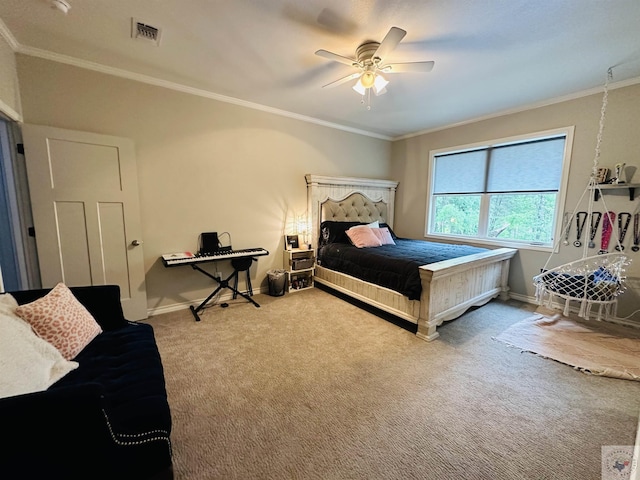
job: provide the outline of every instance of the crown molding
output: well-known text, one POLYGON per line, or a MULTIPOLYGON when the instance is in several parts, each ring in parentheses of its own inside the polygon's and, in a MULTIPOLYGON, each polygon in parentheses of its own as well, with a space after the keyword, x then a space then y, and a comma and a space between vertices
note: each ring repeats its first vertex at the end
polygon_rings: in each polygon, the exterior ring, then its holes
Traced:
MULTIPOLYGON (((417 132, 396 137, 392 137, 392 141, 402 140, 414 137, 475 123, 482 121, 518 113, 525 111, 561 103, 596 94, 602 93, 604 87, 596 87, 590 89, 563 96, 529 104, 515 108, 467 120, 417 132)), ((608 85, 608 89, 612 90, 638 84, 640 83, 640 77, 637 77, 613 83, 608 85)))
POLYGON ((313 184, 318 185, 333 185, 368 187, 376 187, 396 190, 398 185, 397 181, 382 179, 359 178, 353 177, 340 177, 311 174, 305 174, 306 183, 309 185, 313 184))
POLYGON ((154 77, 96 63, 70 56, 32 47, 28 47, 17 44, 16 52, 24 55, 36 57, 110 75, 185 93, 264 112, 351 133, 367 136, 384 140, 391 140, 391 137, 314 118, 232 97, 219 94, 206 90, 192 87, 154 77))
POLYGON ((21 123, 23 122, 23 118, 21 114, 5 103, 4 101, 0 100, 0 116, 3 115, 16 122, 21 123))

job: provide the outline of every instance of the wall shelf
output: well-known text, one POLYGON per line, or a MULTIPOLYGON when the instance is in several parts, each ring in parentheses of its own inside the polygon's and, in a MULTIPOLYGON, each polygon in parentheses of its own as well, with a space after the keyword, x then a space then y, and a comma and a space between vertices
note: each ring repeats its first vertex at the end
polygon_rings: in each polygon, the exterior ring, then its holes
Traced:
POLYGON ((629 192, 629 200, 634 202, 635 196, 635 190, 640 187, 640 184, 635 183, 631 183, 627 184, 625 183, 623 184, 601 184, 596 186, 590 187, 593 191, 595 201, 599 201, 600 192, 605 193, 606 191, 627 189, 629 192))

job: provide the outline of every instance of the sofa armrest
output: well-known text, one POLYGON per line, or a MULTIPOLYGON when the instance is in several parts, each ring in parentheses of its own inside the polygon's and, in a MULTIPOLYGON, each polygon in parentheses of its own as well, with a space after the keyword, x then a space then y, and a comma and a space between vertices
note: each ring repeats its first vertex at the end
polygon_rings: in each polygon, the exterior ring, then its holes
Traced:
MULTIPOLYGON (((120 328, 128 324, 124 316, 120 300, 120 287, 117 285, 96 285, 92 286, 70 287, 71 291, 78 300, 91 314, 104 331, 120 328)), ((9 292, 16 300, 20 304, 24 304, 32 302, 46 295, 52 289, 48 288, 46 289, 40 289, 9 292)))

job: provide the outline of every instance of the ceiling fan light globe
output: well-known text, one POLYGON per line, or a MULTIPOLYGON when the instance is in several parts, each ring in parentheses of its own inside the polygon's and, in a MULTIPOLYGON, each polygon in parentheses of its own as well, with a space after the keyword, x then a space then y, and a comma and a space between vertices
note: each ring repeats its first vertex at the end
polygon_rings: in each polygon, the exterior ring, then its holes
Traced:
POLYGON ((361 78, 359 78, 355 85, 352 87, 354 91, 355 91, 361 95, 364 95, 366 91, 366 86, 365 88, 361 81, 361 78))
POLYGON ((386 88, 384 88, 388 85, 389 81, 386 80, 383 76, 379 74, 375 76, 374 86, 376 94, 376 95, 380 95, 386 92, 386 88))
POLYGON ((364 72, 360 78, 360 82, 361 82, 364 88, 370 88, 374 85, 376 80, 376 76, 373 72, 367 71, 365 72, 364 72))

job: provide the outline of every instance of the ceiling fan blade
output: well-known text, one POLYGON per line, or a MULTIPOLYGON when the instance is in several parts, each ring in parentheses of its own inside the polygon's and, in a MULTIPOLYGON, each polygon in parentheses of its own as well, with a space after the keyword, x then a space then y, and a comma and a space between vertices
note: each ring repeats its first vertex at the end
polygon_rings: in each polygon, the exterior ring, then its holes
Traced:
POLYGON ((316 51, 315 54, 324 58, 351 66, 357 66, 357 62, 355 60, 333 53, 322 49, 316 51))
POLYGON ((391 74, 396 73, 412 72, 417 73, 424 73, 429 72, 433 69, 435 62, 433 61, 427 61, 423 62, 419 62, 397 63, 385 65, 379 68, 383 73, 387 73, 391 74))
POLYGON ((387 54, 396 48, 400 41, 403 39, 407 32, 404 30, 397 27, 392 27, 389 31, 378 47, 373 57, 377 57, 383 60, 387 54))
POLYGON ((357 78, 361 75, 361 72, 357 72, 341 78, 328 84, 322 86, 324 87, 321 88, 332 88, 357 78))

